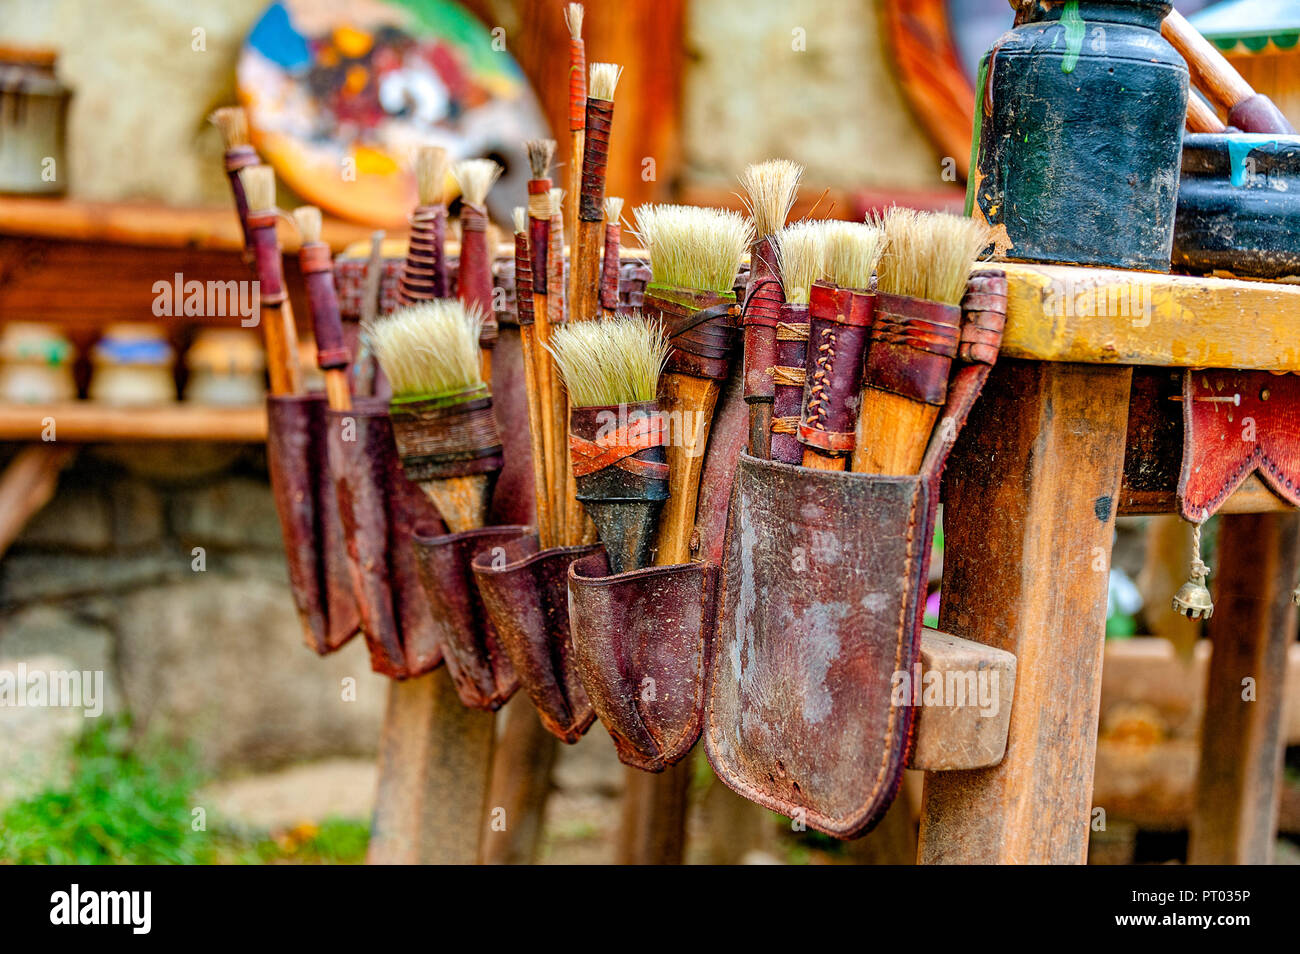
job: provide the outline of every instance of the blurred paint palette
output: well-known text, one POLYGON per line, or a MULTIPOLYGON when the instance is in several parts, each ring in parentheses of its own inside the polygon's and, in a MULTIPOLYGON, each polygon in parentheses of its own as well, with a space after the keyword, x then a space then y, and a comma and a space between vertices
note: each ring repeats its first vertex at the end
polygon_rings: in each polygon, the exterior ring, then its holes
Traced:
POLYGON ((403 225, 417 198, 411 160, 418 146, 432 144, 445 147, 453 159, 488 155, 506 165, 505 186, 493 191, 499 197, 523 194, 528 173, 521 142, 547 134, 545 123, 530 86, 504 46, 504 33, 492 34, 459 4, 446 0, 283 0, 272 5, 252 29, 238 62, 238 93, 248 112, 253 142, 284 182, 305 199, 347 219, 390 229, 403 225))

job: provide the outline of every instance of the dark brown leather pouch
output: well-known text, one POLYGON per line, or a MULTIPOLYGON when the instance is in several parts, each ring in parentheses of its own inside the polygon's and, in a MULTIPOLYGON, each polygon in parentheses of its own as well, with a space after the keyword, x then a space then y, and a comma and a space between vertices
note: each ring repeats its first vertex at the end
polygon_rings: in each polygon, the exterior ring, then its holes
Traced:
POLYGON ((698 740, 702 723, 706 666, 716 614, 717 567, 701 562, 654 567, 610 575, 603 550, 574 561, 569 571, 570 617, 577 668, 592 704, 613 739, 621 762, 646 771, 659 772, 683 758, 698 740))
POLYGON ((579 671, 591 702, 614 740, 622 762, 655 773, 685 758, 698 738, 703 722, 705 675, 715 623, 718 571, 723 547, 727 505, 741 449, 748 436, 749 411, 744 399, 744 370, 737 362, 725 384, 713 420, 701 477, 692 547, 695 562, 610 574, 603 550, 575 562, 569 573, 569 607, 579 671))
POLYGON ((343 530, 328 463, 324 437, 325 397, 319 394, 268 397, 268 466, 286 553, 291 590, 307 646, 322 656, 338 649, 358 632, 360 619, 346 557, 343 530))
POLYGON ((446 664, 461 701, 466 707, 495 711, 507 702, 519 685, 512 662, 503 647, 485 609, 470 568, 474 558, 484 554, 490 559, 504 552, 503 546, 529 529, 520 525, 482 528, 449 535, 426 536, 417 531, 412 540, 417 564, 446 664))
POLYGON ((397 458, 386 400, 360 398, 352 410, 326 412, 324 432, 346 544, 348 564, 374 672, 403 680, 428 673, 442 663, 442 652, 429 603, 420 580, 411 540, 417 526, 428 535, 435 535, 444 529, 438 512, 420 489, 406 478, 397 458))
POLYGON ((708 758, 720 778, 741 795, 830 835, 846 838, 864 834, 881 818, 897 792, 912 742, 914 709, 891 704, 894 673, 910 672, 918 652, 940 477, 948 453, 996 357, 1005 305, 1005 276, 984 272, 972 279, 957 354, 960 364, 947 389, 947 400, 917 476, 890 476, 811 469, 742 455, 731 502, 719 595, 718 631, 712 646, 705 739, 708 758))
POLYGON ((513 663, 519 682, 528 694, 546 728, 565 743, 574 744, 590 727, 596 718, 574 666, 569 624, 567 577, 570 564, 577 558, 604 551, 600 545, 561 547, 539 551, 537 535, 529 528, 517 528, 514 538, 500 543, 500 549, 482 549, 472 561, 472 569, 484 607, 499 639, 513 663))

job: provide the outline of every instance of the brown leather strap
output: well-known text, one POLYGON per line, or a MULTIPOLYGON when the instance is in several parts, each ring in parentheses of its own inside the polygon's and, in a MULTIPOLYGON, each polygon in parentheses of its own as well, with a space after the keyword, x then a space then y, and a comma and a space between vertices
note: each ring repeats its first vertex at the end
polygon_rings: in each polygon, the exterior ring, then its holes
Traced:
POLYGON ((632 457, 641 450, 666 444, 662 418, 655 416, 642 416, 593 441, 569 432, 569 443, 575 477, 583 477, 611 466, 616 466, 631 473, 651 479, 666 479, 668 475, 667 463, 640 460, 632 457))

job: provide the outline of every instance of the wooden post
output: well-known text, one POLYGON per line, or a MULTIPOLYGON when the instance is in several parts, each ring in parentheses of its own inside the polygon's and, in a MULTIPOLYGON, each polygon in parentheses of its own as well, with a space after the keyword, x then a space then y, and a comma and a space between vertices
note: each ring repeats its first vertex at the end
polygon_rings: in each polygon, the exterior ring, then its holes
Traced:
POLYGON ((1111 543, 1122 470, 1131 369, 1127 367, 1006 361, 999 362, 958 443, 946 480, 944 580, 940 628, 951 634, 1015 653, 1018 669, 1006 755, 996 767, 960 772, 928 773, 925 780, 918 854, 922 863, 1084 863, 1088 841, 1111 543))
POLYGON ((489 864, 533 864, 537 859, 546 805, 551 788, 551 773, 557 757, 558 741, 542 724, 528 696, 520 690, 503 711, 504 728, 493 762, 490 793, 483 844, 483 862, 489 864))
POLYGON ((1296 583, 1297 547, 1300 536, 1300 516, 1293 512, 1223 516, 1214 565, 1215 612, 1207 626, 1213 645, 1209 668, 1188 860, 1190 864, 1271 864, 1279 809, 1279 784, 1285 740, 1282 725, 1288 646, 1295 640, 1297 612, 1290 595, 1296 583))
POLYGON ((662 773, 648 773, 630 767, 625 769, 626 782, 623 798, 623 811, 617 855, 617 864, 676 865, 683 863, 689 788, 692 775, 693 756, 688 756, 662 773))
POLYGON ((495 730, 495 715, 462 706, 445 666, 425 676, 405 681, 392 681, 380 742, 379 783, 367 861, 371 864, 474 864, 480 860, 480 843, 488 791, 495 730))

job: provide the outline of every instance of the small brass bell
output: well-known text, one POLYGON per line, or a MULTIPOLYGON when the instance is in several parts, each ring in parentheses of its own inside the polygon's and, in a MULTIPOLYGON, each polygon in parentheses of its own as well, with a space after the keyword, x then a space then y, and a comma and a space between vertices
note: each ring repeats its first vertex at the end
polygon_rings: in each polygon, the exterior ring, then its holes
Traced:
POLYGON ((1204 582, 1204 577, 1194 578, 1182 585, 1172 599, 1172 608, 1177 612, 1192 619, 1207 619, 1212 616, 1214 608, 1210 592, 1204 582))
MULTIPOLYGON (((1210 568, 1201 560, 1200 551, 1201 523, 1193 524, 1192 545, 1193 552, 1190 570, 1190 579, 1182 585, 1172 599, 1172 608, 1180 614, 1192 619, 1208 619, 1212 616, 1214 608, 1211 594, 1205 582, 1210 568)), ((1293 593, 1293 600, 1300 592, 1299 587, 1297 593, 1293 593)))

